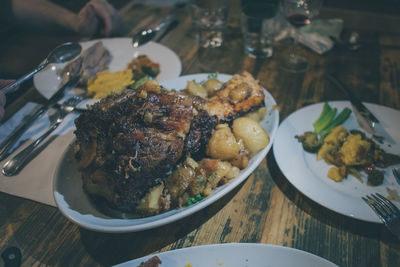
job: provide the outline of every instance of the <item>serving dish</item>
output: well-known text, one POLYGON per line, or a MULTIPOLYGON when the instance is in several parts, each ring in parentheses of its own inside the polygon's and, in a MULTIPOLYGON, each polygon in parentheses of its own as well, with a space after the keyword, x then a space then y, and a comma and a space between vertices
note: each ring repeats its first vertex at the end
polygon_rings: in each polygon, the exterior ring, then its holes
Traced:
MULTIPOLYGON (((215 189, 211 195, 199 202, 188 207, 173 210, 154 216, 136 219, 128 218, 116 218, 108 216, 98 210, 83 191, 82 186, 81 176, 77 168, 71 146, 67 146, 54 174, 54 195, 55 201, 61 212, 69 219, 82 227, 95 231, 110 232, 120 232, 139 231, 156 227, 176 221, 196 212, 210 205, 225 195, 236 187, 248 177, 265 157, 268 152, 271 148, 278 128, 279 120, 279 113, 275 107, 276 103, 273 97, 265 90, 265 101, 267 108, 267 112, 265 118, 260 123, 269 134, 270 138, 270 143, 261 151, 252 157, 247 168, 243 169, 238 177, 234 178, 230 182, 215 189)), ((176 79, 167 81, 161 83, 165 88, 180 90, 185 88, 187 81, 195 81, 199 82, 207 80, 210 74, 194 74, 180 77, 176 79)), ((230 79, 233 76, 219 73, 217 79, 224 82, 230 79)), ((68 136, 70 139, 70 145, 74 140, 74 136, 72 132, 68 136)))

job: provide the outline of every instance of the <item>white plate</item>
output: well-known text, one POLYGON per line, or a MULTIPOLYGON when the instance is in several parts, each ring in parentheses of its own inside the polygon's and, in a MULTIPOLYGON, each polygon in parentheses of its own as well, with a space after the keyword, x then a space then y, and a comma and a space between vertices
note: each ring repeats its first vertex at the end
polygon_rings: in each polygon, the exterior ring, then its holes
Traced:
POLYGON ((300 250, 281 246, 265 244, 245 243, 227 243, 225 244, 218 244, 190 247, 169 251, 140 258, 117 265, 114 267, 136 267, 153 256, 157 255, 163 263, 159 267, 180 266, 187 266, 188 262, 193 267, 283 267, 331 267, 338 266, 331 262, 313 254, 300 250))
MULTIPOLYGON (((120 219, 112 218, 101 213, 95 209, 82 189, 81 174, 77 171, 77 167, 71 150, 67 149, 58 166, 54 178, 54 195, 57 205, 62 213, 72 221, 85 228, 92 230, 106 232, 121 232, 138 231, 156 227, 170 223, 185 217, 211 204, 232 190, 248 177, 265 157, 271 147, 277 131, 279 122, 279 114, 277 110, 273 108, 276 104, 272 96, 266 90, 265 102, 268 110, 264 120, 260 123, 270 135, 270 144, 251 159, 248 167, 241 171, 240 175, 226 184, 217 188, 210 196, 192 206, 176 210, 172 210, 155 216, 137 219, 120 219)), ((197 74, 180 77, 179 78, 161 83, 165 88, 180 90, 186 88, 186 82, 194 80, 199 81, 207 80, 208 74, 197 74)), ((218 79, 222 81, 226 81, 230 79, 230 75, 219 74, 218 79)), ((70 137, 71 143, 74 137, 71 132, 70 137)))
MULTIPOLYGON (((312 154, 304 151, 301 145, 294 136, 312 130, 312 124, 318 117, 322 110, 323 103, 318 103, 303 108, 293 113, 284 120, 279 127, 273 150, 278 165, 285 176, 296 188, 308 197, 325 207, 341 214, 361 220, 370 222, 381 223, 378 217, 366 204, 361 197, 371 193, 379 192, 383 195, 388 195, 387 188, 396 189, 400 194, 400 186, 396 183, 390 167, 386 169, 384 181, 382 185, 375 187, 367 186, 366 181, 362 184, 354 177, 350 175, 341 182, 335 182, 327 177, 328 169, 333 166, 326 164, 323 160, 319 161, 316 160, 316 154, 312 154)), ((400 150, 400 125, 399 123, 400 111, 374 104, 364 103, 378 119, 384 128, 396 143, 390 146, 385 145, 381 146, 385 151, 399 154, 400 150)), ((349 119, 342 125, 347 129, 360 129, 355 117, 352 113, 349 119)), ((328 103, 333 107, 337 107, 340 112, 345 107, 351 108, 349 101, 334 101, 328 103)))
MULTIPOLYGON (((178 56, 170 49, 158 43, 150 42, 142 46, 135 48, 132 46, 130 38, 111 38, 107 39, 93 40, 80 43, 82 46, 82 50, 84 50, 101 40, 104 46, 110 51, 112 58, 108 69, 111 71, 119 71, 125 69, 129 62, 140 55, 147 55, 151 60, 160 64, 160 72, 156 78, 159 81, 169 80, 179 76, 181 72, 181 62, 178 56)), ((65 63, 61 64, 51 64, 44 70, 36 74, 33 79, 34 85, 39 92, 47 99, 51 97, 60 85, 61 81, 61 77, 57 73, 69 63, 65 63)))

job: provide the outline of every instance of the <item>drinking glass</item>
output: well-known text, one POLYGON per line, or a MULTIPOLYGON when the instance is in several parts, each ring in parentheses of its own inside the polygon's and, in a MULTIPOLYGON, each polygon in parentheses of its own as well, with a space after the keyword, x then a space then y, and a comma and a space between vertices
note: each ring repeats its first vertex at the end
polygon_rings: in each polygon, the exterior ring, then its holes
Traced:
POLYGON ((273 44, 275 36, 278 32, 279 24, 275 17, 277 12, 278 7, 277 3, 269 2, 250 2, 242 5, 241 21, 241 25, 244 42, 244 53, 249 56, 252 57, 268 58, 272 56, 273 52, 273 44))
POLYGON ((196 38, 198 42, 202 47, 206 48, 210 47, 211 48, 222 47, 226 27, 228 11, 228 5, 226 0, 193 0, 191 5, 192 9, 193 20, 196 32, 196 38))
POLYGON ((288 52, 281 57, 281 67, 286 70, 293 72, 302 72, 306 70, 308 61, 307 62, 307 58, 299 53, 299 48, 297 43, 298 29, 306 25, 310 24, 313 18, 318 15, 318 14, 324 0, 282 0, 282 10, 283 14, 287 20, 293 27, 293 43, 290 47, 288 52))

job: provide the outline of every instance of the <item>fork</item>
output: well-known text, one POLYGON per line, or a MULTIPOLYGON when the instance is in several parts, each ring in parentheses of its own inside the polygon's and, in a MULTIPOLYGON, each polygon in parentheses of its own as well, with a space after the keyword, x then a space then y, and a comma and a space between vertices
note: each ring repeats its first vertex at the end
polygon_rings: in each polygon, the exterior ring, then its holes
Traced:
POLYGON ((376 193, 362 198, 372 209, 378 216, 389 230, 391 232, 395 235, 400 239, 400 209, 396 207, 393 203, 378 193, 376 193))
POLYGON ((7 176, 11 176, 15 175, 31 160, 32 160, 35 155, 35 152, 38 146, 61 124, 66 116, 70 113, 75 110, 76 106, 86 98, 82 96, 74 96, 64 102, 59 108, 59 113, 57 118, 55 122, 51 125, 47 131, 34 141, 31 144, 21 151, 11 159, 5 163, 2 169, 2 173, 7 176))

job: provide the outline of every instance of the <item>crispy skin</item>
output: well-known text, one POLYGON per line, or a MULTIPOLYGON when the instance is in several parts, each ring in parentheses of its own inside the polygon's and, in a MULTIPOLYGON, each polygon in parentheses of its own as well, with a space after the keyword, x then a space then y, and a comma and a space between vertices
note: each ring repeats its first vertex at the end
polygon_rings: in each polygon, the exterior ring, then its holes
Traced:
MULTIPOLYGON (((230 121, 234 118, 253 109, 263 105, 264 95, 257 81, 249 73, 240 75, 236 75, 229 81, 210 99, 206 99, 196 96, 165 90, 157 84, 149 82, 140 87, 137 91, 128 90, 118 95, 110 95, 92 106, 74 121, 77 129, 75 133, 79 149, 76 155, 82 175, 84 190, 90 195, 104 197, 112 207, 122 211, 140 213, 136 208, 145 195, 157 185, 163 183, 168 173, 174 169, 188 155, 197 160, 204 158, 206 146, 213 131, 218 123, 222 121, 230 121)), ((165 211, 170 205, 166 190, 159 200, 160 209, 147 214, 144 210, 139 211, 143 215, 150 215, 154 213, 165 211)))
POLYGON ((264 93, 257 80, 255 80, 251 74, 247 72, 242 72, 244 73, 234 75, 221 89, 217 91, 215 95, 206 101, 204 108, 210 115, 216 115, 221 120, 229 121, 242 115, 260 106, 264 105, 264 93))
POLYGON ((75 133, 77 138, 77 143, 80 149, 77 156, 83 174, 84 188, 89 194, 101 195, 121 210, 133 211, 140 200, 151 187, 159 183, 165 178, 165 174, 173 168, 182 157, 184 153, 195 153, 204 148, 211 133, 216 124, 216 118, 212 119, 206 112, 200 112, 201 116, 194 116, 192 105, 193 97, 162 89, 160 93, 150 92, 155 88, 150 88, 143 97, 140 92, 127 91, 119 95, 113 95, 106 98, 97 103, 75 120, 77 129, 75 133), (187 134, 191 142, 185 142, 187 134), (102 185, 110 189, 107 190, 101 189, 102 185), (202 128, 207 129, 203 134, 202 128))

